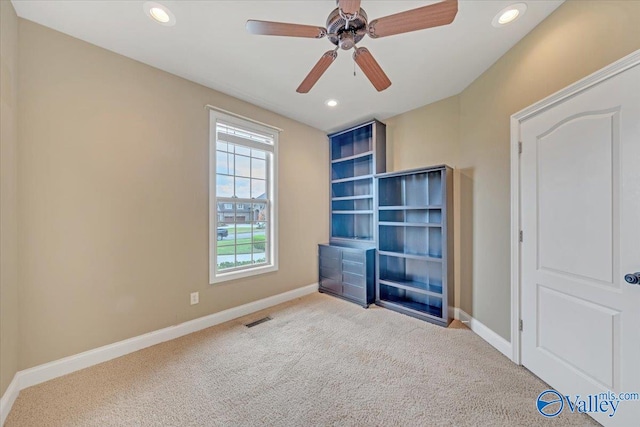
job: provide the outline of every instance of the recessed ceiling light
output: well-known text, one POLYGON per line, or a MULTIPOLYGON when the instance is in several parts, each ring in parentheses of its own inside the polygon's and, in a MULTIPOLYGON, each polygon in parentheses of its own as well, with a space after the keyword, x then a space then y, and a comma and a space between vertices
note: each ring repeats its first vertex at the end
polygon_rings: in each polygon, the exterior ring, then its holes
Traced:
MULTIPOLYGON (((509 10, 502 14, 498 20, 499 25, 500 24, 505 24, 511 22, 516 19, 519 15, 519 10, 515 9, 509 9, 509 10)), ((153 9, 152 9, 152 15, 153 13, 153 9)))
POLYGON ((165 10, 157 7, 151 7, 150 12, 151 16, 157 21, 161 23, 165 23, 169 22, 170 18, 166 11, 165 10))
POLYGON ((326 101, 326 105, 330 107, 335 107, 339 104, 338 103, 336 100, 332 99, 326 101))
POLYGON ((148 1, 143 4, 143 8, 147 16, 156 22, 162 25, 169 26, 175 25, 176 21, 175 17, 171 11, 165 6, 156 2, 148 1))
POLYGON ((525 13, 527 9, 527 5, 524 3, 518 3, 509 6, 503 9, 494 17, 492 21, 492 25, 497 28, 501 27, 515 21, 525 13))

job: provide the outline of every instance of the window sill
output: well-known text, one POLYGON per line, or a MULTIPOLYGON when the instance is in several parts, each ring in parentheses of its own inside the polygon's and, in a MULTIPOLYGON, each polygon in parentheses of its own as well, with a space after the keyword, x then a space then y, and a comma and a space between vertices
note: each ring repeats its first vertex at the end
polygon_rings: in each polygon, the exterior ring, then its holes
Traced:
POLYGON ((212 285, 222 283, 233 280, 274 272, 278 271, 278 265, 267 265, 263 266, 245 270, 235 271, 227 273, 218 273, 217 275, 213 275, 210 279, 210 284, 212 285))

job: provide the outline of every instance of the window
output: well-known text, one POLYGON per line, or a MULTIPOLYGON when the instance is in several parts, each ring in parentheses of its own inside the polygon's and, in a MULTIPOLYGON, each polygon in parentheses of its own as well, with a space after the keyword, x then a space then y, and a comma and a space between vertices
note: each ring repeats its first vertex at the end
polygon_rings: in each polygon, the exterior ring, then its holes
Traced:
POLYGON ((277 241, 276 237, 277 217, 276 183, 277 171, 277 152, 278 132, 271 128, 211 110, 210 123, 210 283, 216 283, 277 270, 277 241))

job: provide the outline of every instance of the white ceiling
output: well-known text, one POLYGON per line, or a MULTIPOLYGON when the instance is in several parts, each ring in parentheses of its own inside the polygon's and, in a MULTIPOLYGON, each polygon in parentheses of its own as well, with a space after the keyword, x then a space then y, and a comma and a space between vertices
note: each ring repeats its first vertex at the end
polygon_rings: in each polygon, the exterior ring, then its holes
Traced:
MULTIPOLYGON (((168 27, 152 22, 143 11, 143 1, 106 1, 94 0, 50 1, 12 0, 19 16, 252 103, 328 132, 375 117, 381 120, 459 93, 540 22, 558 7, 563 1, 527 0, 527 13, 515 23, 496 29, 490 23, 499 10, 521 0, 501 1, 480 0, 460 1, 458 14, 452 25, 373 40, 367 37, 358 46, 367 46, 394 84, 379 94, 358 68, 355 78, 352 51, 339 51, 338 58, 308 95, 297 94, 295 89, 324 52, 334 47, 328 40, 249 35, 243 28, 247 19, 269 20, 324 26, 328 15, 335 6, 335 0, 277 1, 179 1, 157 0, 172 11, 176 18, 176 26, 168 27), (331 110, 323 104, 332 97, 341 103, 331 110)), ((435 2, 363 0, 362 5, 370 20, 435 2)))

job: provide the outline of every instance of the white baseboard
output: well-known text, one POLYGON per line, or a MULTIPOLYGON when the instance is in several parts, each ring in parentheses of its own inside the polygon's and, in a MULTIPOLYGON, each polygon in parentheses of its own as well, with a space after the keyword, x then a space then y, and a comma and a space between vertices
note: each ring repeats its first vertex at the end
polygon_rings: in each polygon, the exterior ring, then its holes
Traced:
POLYGON ((487 342, 511 360, 513 356, 511 343, 477 320, 461 309, 456 308, 454 314, 454 318, 466 324, 470 329, 487 342))
POLYGON ((0 400, 0 426, 4 425, 4 423, 14 403, 18 396, 20 391, 19 384, 19 380, 16 374, 0 400))
POLYGON ((145 334, 74 355, 17 372, 12 382, 0 401, 2 412, 1 426, 6 418, 20 390, 118 357, 213 326, 295 299, 316 292, 319 284, 315 283, 303 287, 206 316, 145 334))
MULTIPOLYGON (((3 425, 20 391, 26 388, 121 356, 204 329, 316 292, 319 284, 315 283, 300 288, 250 303, 162 329, 81 353, 21 371, 17 372, 12 381, 0 400, 0 426, 3 425)), ((467 325, 474 332, 507 357, 512 358, 512 344, 458 307, 454 317, 467 325)))

